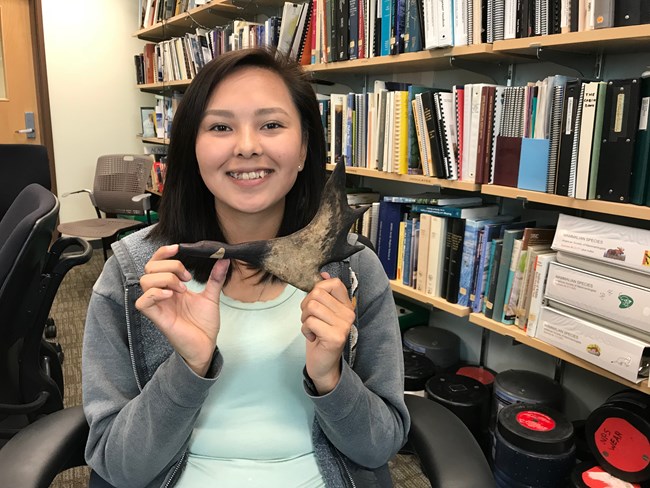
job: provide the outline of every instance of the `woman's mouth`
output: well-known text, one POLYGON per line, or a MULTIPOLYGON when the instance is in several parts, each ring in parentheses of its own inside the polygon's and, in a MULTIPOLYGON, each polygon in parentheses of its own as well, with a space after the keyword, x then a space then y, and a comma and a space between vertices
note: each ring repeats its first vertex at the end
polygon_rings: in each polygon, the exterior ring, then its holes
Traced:
POLYGON ((228 172, 227 174, 231 177, 237 180, 253 180, 262 179, 273 172, 270 170, 258 170, 260 171, 238 172, 228 172))

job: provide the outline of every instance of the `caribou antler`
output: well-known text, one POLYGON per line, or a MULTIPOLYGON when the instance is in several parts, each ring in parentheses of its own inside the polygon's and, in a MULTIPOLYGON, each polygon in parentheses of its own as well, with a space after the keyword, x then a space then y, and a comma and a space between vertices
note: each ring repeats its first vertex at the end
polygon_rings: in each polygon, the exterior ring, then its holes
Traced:
POLYGON ((227 258, 241 260, 266 271, 297 288, 309 292, 321 278, 319 271, 325 264, 342 260, 364 248, 361 244, 350 245, 347 241, 347 236, 353 223, 366 211, 368 207, 353 209, 348 205, 345 189, 345 168, 343 163, 339 162, 325 185, 319 209, 311 222, 304 228, 288 236, 266 240, 231 245, 215 241, 202 241, 190 244, 179 244, 179 255, 216 259, 227 258))

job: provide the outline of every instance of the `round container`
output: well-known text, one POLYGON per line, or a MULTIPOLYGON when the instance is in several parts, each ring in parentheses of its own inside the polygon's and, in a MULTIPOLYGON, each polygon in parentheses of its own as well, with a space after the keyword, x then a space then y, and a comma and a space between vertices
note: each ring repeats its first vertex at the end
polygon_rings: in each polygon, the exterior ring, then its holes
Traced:
POLYGON ((499 486, 505 488, 533 487, 538 488, 556 488, 565 486, 575 463, 575 446, 573 440, 573 426, 561 413, 549 407, 519 403, 504 407, 499 414, 495 434, 495 452, 493 469, 499 486))
POLYGON ((621 480, 606 472, 599 466, 591 462, 584 462, 579 464, 573 469, 569 485, 570 488, 641 488, 641 485, 634 483, 628 483, 621 480))
POLYGON ((635 483, 640 483, 650 480, 650 398, 645 394, 632 390, 615 393, 602 405, 596 409, 589 415, 586 425, 586 436, 588 445, 595 457, 597 463, 607 472, 624 481, 635 483))
POLYGON ((507 370, 496 375, 493 387, 493 400, 492 415, 490 425, 493 430, 497 416, 502 408, 511 404, 522 403, 533 405, 547 406, 557 410, 561 409, 564 392, 560 384, 541 374, 525 370, 507 370))
POLYGON ((428 326, 417 326, 407 330, 404 334, 403 339, 404 345, 410 349, 425 356, 432 361, 438 370, 438 372, 442 372, 458 365, 460 353, 460 338, 455 334, 447 330, 428 326))
POLYGON ((446 407, 462 420, 482 446, 489 418, 490 395, 488 388, 477 380, 466 376, 453 374, 438 374, 427 381, 425 390, 427 397, 446 407))
POLYGON ((432 361, 422 354, 418 353, 403 347, 404 367, 404 387, 405 391, 415 392, 424 390, 427 381, 436 374, 436 368, 432 361))

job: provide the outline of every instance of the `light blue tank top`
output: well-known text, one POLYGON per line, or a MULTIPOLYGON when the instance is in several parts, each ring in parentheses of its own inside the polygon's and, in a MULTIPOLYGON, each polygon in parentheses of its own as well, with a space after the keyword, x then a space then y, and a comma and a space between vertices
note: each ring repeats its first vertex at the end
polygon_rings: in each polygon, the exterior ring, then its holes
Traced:
MULTIPOLYGON (((177 485, 182 488, 215 486, 220 488, 237 487, 297 487, 312 488, 324 486, 313 452, 311 433, 314 412, 313 407, 302 386, 302 372, 305 362, 305 339, 301 332, 300 304, 306 294, 288 284, 278 298, 266 302, 242 303, 221 294, 221 324, 217 344, 224 360, 223 367, 217 382, 213 385, 198 418, 190 441, 188 463, 177 485)), ((196 283, 189 283, 188 288, 198 291, 196 283)))

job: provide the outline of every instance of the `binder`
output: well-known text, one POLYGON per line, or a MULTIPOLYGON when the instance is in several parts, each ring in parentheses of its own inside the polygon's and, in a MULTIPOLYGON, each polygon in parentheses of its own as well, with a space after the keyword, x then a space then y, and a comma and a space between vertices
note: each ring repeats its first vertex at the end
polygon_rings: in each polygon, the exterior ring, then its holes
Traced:
POLYGON ((546 189, 546 193, 553 193, 555 188, 559 151, 562 123, 562 113, 565 85, 557 85, 553 87, 550 126, 549 159, 547 168, 546 189))
POLYGON ((646 0, 616 0, 616 3, 614 11, 614 26, 622 26, 644 24, 650 22, 650 3, 646 0))
POLYGON ((575 127, 575 118, 579 102, 582 80, 578 78, 568 80, 565 89, 559 150, 556 179, 555 194, 568 196, 569 177, 571 166, 571 160, 575 127))
POLYGON ((647 71, 642 74, 640 92, 641 101, 639 123, 635 144, 634 159, 632 170, 632 183, 630 191, 630 202, 639 205, 644 205, 648 191, 648 180, 650 177, 650 129, 649 125, 650 93, 650 71, 647 71))
MULTIPOLYGON (((596 29, 612 27, 614 26, 614 0, 593 0, 593 6, 594 28, 596 29)), ((621 2, 618 0, 617 4, 621 2)))
POLYGON ((521 141, 521 152, 519 166, 517 187, 521 189, 543 192, 546 190, 546 180, 548 172, 549 147, 549 139, 543 139, 523 138, 521 141))
POLYGON ((596 190, 596 199, 625 203, 630 202, 630 189, 635 140, 639 120, 640 98, 640 79, 621 79, 609 81, 607 86, 600 158, 596 190))

